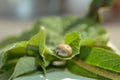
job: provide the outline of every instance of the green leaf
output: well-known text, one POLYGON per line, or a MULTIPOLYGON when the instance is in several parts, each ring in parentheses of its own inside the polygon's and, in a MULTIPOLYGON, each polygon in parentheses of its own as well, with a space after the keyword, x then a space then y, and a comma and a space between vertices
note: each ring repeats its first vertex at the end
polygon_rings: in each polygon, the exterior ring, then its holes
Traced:
POLYGON ((43 57, 39 56, 37 56, 36 59, 36 64, 38 68, 41 67, 43 71, 44 76, 46 74, 46 70, 45 66, 46 68, 45 64, 45 60, 44 62, 43 57))
POLYGON ((37 47, 41 44, 42 45, 46 42, 42 42, 46 40, 44 40, 45 34, 45 32, 43 28, 45 27, 41 27, 39 32, 31 38, 28 42, 29 45, 37 46, 37 47))
MULTIPOLYGON (((87 70, 92 72, 96 74, 98 74, 105 77, 112 79, 119 79, 120 77, 119 75, 115 73, 115 71, 108 69, 111 68, 111 66, 113 66, 114 61, 113 60, 111 65, 111 61, 109 63, 109 59, 110 60, 115 58, 113 55, 118 56, 116 57, 120 57, 111 50, 98 47, 83 46, 81 48, 80 54, 75 57, 79 60, 72 61, 75 63, 79 66, 81 66, 85 69, 87 69, 87 70), (106 62, 105 65, 108 65, 106 69, 105 66, 100 67, 101 65, 102 64, 98 65, 99 64, 99 60, 101 64, 101 61, 106 62), (104 51, 108 51, 107 53, 104 51), (108 53, 109 52, 111 53, 108 53), (111 54, 112 53, 112 56, 111 54), (110 71, 107 71, 108 70, 110 71)), ((77 72, 72 72, 75 73, 77 72)))
POLYGON ((114 52, 101 48, 95 47, 96 48, 92 48, 92 50, 90 54, 86 59, 85 61, 90 64, 95 65, 93 66, 97 66, 101 68, 115 72, 120 73, 120 56, 118 55, 114 52))
POLYGON ((108 79, 98 75, 99 74, 96 74, 85 69, 81 66, 70 60, 71 61, 67 61, 66 66, 69 71, 74 74, 79 75, 86 77, 98 79, 103 80, 108 80, 108 79))
POLYGON ((45 48, 46 35, 44 27, 41 27, 39 32, 31 38, 28 42, 28 44, 27 49, 30 50, 34 51, 39 52, 39 55, 42 56, 42 57, 44 61, 44 54, 43 56, 45 48))
MULTIPOLYGON (((36 59, 39 65, 44 71, 45 73, 45 67, 49 67, 48 65, 54 60, 57 58, 64 60, 67 60, 72 58, 79 54, 80 48, 80 44, 81 46, 88 45, 86 46, 97 45, 106 45, 107 39, 105 36, 106 34, 106 30, 102 28, 102 27, 91 20, 89 19, 83 19, 76 17, 48 17, 40 19, 36 24, 32 31, 28 31, 24 33, 20 36, 15 38, 9 42, 7 44, 10 43, 8 44, 15 42, 23 41, 25 40, 25 42, 21 42, 14 45, 10 48, 5 50, 3 50, 1 58, 2 58, 2 64, 0 61, 0 64, 4 65, 7 71, 7 66, 12 66, 13 69, 14 67, 19 58, 23 57, 24 56, 33 56, 38 58, 36 59), (68 58, 63 58, 55 56, 54 55, 52 49, 54 49, 58 44, 63 43, 63 38, 65 34, 69 33, 67 36, 66 34, 65 40, 66 44, 70 45, 72 47, 73 51, 72 56, 71 56, 68 58), (41 28, 39 32, 40 25, 41 26, 45 26, 46 30, 46 32, 41 28), (82 36, 79 36, 79 32, 80 34, 82 36), (73 33, 71 33, 70 34, 71 30, 73 33), (28 43, 26 40, 29 40, 28 43), (38 33, 35 35, 33 34, 38 33), (46 41, 46 45, 45 43, 46 41), (14 63, 14 66, 13 65, 14 63)), ((1 45, 1 42, 0 45, 1 46, 4 45, 4 43, 1 45)), ((87 55, 83 56, 86 57, 86 56, 87 55)), ((5 44, 6 46, 6 42, 5 44)), ((87 56, 89 56, 88 54, 87 56)), ((10 68, 12 67, 8 67, 10 68)), ((24 74, 23 72, 22 74, 24 74)), ((21 73, 20 74, 21 76, 21 73)))
POLYGON ((45 28, 43 27, 41 27, 39 32, 28 41, 28 46, 27 47, 28 51, 31 50, 34 52, 39 53, 39 56, 37 56, 37 59, 36 59, 40 67, 41 66, 43 70, 44 75, 46 72, 45 67, 49 65, 51 60, 47 57, 49 56, 50 58, 51 56, 49 53, 51 52, 45 51, 48 49, 45 44, 46 42, 46 35, 45 28))
MULTIPOLYGON (((80 50, 80 54, 76 56, 78 57, 77 58, 81 59, 81 60, 85 61, 90 54, 91 54, 92 46, 81 46, 80 50)), ((96 47, 103 48, 112 52, 114 51, 109 47, 107 46, 98 46, 96 47)), ((94 46, 93 45, 93 47, 94 47, 94 46)))
POLYGON ((12 68, 14 68, 18 60, 19 59, 12 59, 14 60, 10 60, 5 63, 2 65, 1 66, 1 71, 2 69, 5 73, 6 72, 12 68))
POLYGON ((42 57, 44 57, 45 46, 46 40, 46 33, 43 26, 42 28, 41 26, 40 35, 38 36, 42 36, 37 40, 40 40, 39 47, 39 52, 42 57))
POLYGON ((39 21, 43 27, 44 25, 46 29, 46 36, 47 34, 46 39, 46 43, 49 48, 54 48, 54 46, 57 46, 60 42, 61 44, 61 41, 63 38, 62 32, 63 30, 62 17, 58 17, 52 16, 54 17, 46 17, 39 20, 39 21))
POLYGON ((65 43, 71 46, 72 48, 72 57, 73 57, 78 54, 79 54, 80 48, 80 42, 81 38, 80 40, 80 34, 77 32, 73 32, 68 34, 65 36, 65 43))
POLYGON ((17 63, 15 67, 14 71, 11 77, 9 78, 11 79, 15 78, 26 73, 27 73, 37 70, 36 61, 37 60, 33 57, 22 57, 24 58, 20 58, 17 63))
MULTIPOLYGON (((64 35, 67 33, 73 31, 71 32, 76 31, 78 31, 79 32, 81 36, 81 40, 80 44, 83 45, 93 45, 97 44, 102 45, 106 45, 108 39, 107 39, 106 35, 107 33, 105 29, 101 27, 101 26, 90 19, 86 18, 85 19, 79 18, 77 18, 73 17, 75 18, 70 17, 74 20, 71 20, 71 23, 68 23, 70 24, 66 26, 64 30, 63 31, 64 35)), ((64 21, 64 24, 66 22, 67 25, 67 22, 68 21, 64 21)), ((65 17, 63 18, 68 18, 69 20, 69 17, 65 17)))
POLYGON ((91 48, 93 47, 90 46, 82 46, 80 49, 80 54, 76 56, 78 58, 84 61, 85 61, 88 56, 89 56, 91 52, 91 48))
POLYGON ((3 51, 1 52, 1 66, 5 67, 6 66, 8 69, 11 68, 14 65, 16 64, 17 61, 20 58, 26 55, 26 45, 27 45, 27 42, 20 42, 20 43, 15 43, 15 44, 11 45, 3 49, 3 51), (12 66, 11 66, 12 65, 12 66), (9 66, 9 67, 8 66, 9 66), (10 67, 11 66, 11 67, 10 67))
POLYGON ((35 35, 28 41, 27 49, 30 50, 37 52, 35 53, 39 52, 39 53, 43 58, 43 55, 45 47, 46 37, 46 33, 44 27, 40 27, 40 31, 35 35))

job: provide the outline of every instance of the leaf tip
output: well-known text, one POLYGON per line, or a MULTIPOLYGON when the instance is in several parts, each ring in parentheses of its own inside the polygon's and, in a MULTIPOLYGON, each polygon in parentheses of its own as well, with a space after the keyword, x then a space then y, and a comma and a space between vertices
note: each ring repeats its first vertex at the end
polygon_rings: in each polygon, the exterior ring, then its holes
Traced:
POLYGON ((45 30, 45 27, 43 26, 41 26, 41 30, 45 30))

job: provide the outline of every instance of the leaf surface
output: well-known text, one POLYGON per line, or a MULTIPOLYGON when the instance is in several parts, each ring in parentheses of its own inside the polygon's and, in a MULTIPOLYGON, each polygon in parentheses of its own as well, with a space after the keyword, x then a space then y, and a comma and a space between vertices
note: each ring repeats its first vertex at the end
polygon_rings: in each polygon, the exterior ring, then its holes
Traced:
POLYGON ((14 71, 11 77, 10 76, 11 80, 13 78, 15 78, 26 73, 27 73, 37 70, 36 61, 37 60, 33 57, 22 57, 24 58, 20 58, 17 63, 15 67, 14 71))
POLYGON ((80 40, 80 34, 77 32, 71 32, 73 33, 68 33, 65 37, 65 43, 71 46, 72 48, 72 57, 73 57, 78 54, 79 54, 80 48, 80 42, 81 38, 80 40))
POLYGON ((93 48, 90 54, 86 59, 86 62, 93 65, 106 69, 111 71, 120 73, 120 56, 118 55, 114 52, 101 48, 96 47, 94 48, 93 48))
POLYGON ((74 74, 79 75, 86 77, 97 79, 104 80, 110 80, 108 79, 103 77, 98 75, 99 74, 96 74, 85 69, 81 66, 72 61, 67 61, 66 66, 69 71, 74 74))
POLYGON ((1 67, 6 69, 7 67, 8 71, 13 65, 14 68, 14 66, 17 62, 18 59, 26 55, 26 50, 27 42, 23 42, 25 41, 22 42, 13 44, 3 49, 3 52, 2 50, 0 58, 1 60, 1 66, 0 64, 1 67))

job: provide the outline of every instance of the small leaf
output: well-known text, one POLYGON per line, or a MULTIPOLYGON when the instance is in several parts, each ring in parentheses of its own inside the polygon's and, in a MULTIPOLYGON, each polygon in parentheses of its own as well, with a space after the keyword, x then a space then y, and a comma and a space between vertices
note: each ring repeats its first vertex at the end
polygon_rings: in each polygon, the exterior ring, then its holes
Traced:
POLYGON ((15 78, 26 73, 27 73, 37 70, 36 61, 37 60, 33 57, 22 57, 24 58, 20 58, 17 63, 15 67, 14 71, 11 77, 10 78, 10 79, 15 78))

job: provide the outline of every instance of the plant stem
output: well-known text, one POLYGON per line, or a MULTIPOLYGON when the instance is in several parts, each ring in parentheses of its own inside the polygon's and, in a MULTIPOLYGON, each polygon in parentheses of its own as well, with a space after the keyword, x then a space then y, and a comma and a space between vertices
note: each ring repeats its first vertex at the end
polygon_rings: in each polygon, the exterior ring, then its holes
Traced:
POLYGON ((120 76, 117 74, 104 70, 96 67, 88 64, 79 59, 75 58, 71 60, 85 69, 89 71, 97 74, 105 77, 113 80, 120 80, 120 76))

